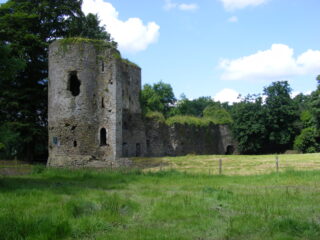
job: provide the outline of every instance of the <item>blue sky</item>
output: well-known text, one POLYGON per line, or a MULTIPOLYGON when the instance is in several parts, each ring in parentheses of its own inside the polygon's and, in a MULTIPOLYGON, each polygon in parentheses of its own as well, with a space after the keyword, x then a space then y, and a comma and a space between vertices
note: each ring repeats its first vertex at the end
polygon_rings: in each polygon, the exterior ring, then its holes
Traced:
POLYGON ((98 13, 103 22, 119 44, 123 56, 140 65, 142 72, 142 83, 154 83, 160 80, 171 84, 177 97, 184 93, 189 98, 196 98, 202 96, 211 96, 218 100, 234 100, 237 94, 261 93, 264 86, 268 85, 273 81, 288 80, 294 92, 302 92, 306 93, 316 88, 315 78, 320 72, 320 34, 319 27, 320 17, 319 13, 320 5, 320 0, 167 0, 84 0, 83 11, 98 13))

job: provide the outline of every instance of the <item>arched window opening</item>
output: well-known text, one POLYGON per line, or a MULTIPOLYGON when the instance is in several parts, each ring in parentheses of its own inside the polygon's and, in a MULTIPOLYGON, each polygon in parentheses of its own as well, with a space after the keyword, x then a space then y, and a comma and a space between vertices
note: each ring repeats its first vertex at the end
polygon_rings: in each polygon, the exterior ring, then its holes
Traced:
POLYGON ((73 146, 76 147, 77 147, 77 143, 76 139, 73 143, 73 146))
POLYGON ((123 157, 128 157, 129 153, 128 155, 128 144, 125 142, 123 142, 122 149, 123 153, 123 157))
POLYGON ((77 76, 77 72, 75 71, 71 72, 70 72, 69 76, 68 85, 68 89, 71 93, 74 96, 78 96, 80 93, 80 87, 81 83, 77 76))
POLYGON ((147 152, 151 151, 150 150, 150 140, 146 140, 147 152))
POLYGON ((136 157, 139 157, 141 154, 141 147, 140 143, 136 143, 136 157))
POLYGON ((107 144, 107 133, 105 128, 101 128, 100 133, 100 146, 106 146, 107 144))

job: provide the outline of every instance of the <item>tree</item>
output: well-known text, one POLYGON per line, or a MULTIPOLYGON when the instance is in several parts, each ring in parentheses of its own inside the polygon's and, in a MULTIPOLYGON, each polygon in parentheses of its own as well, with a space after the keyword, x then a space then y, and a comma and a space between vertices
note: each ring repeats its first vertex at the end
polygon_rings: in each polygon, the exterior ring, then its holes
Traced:
POLYGON ((70 22, 68 33, 68 36, 71 37, 75 36, 85 38, 96 39, 105 40, 111 43, 115 48, 117 47, 117 43, 113 41, 110 34, 105 30, 105 26, 100 26, 100 21, 98 18, 98 16, 90 13, 86 16, 82 14, 81 15, 70 22))
POLYGON ((173 115, 189 115, 198 117, 202 117, 203 116, 203 112, 204 110, 207 106, 215 104, 211 97, 200 97, 196 99, 192 100, 187 99, 183 94, 181 101, 178 101, 177 105, 174 110, 173 115))
POLYGON ((264 89, 264 95, 266 96, 265 105, 266 112, 265 121, 265 126, 268 133, 268 144, 266 145, 268 152, 281 152, 287 149, 292 147, 295 135, 297 134, 298 129, 296 129, 295 124, 296 120, 300 118, 299 117, 298 110, 290 96, 291 89, 287 81, 279 81, 273 83, 269 86, 264 89))
MULTIPOLYGON (((18 67, 14 78, 6 79, 1 81, 0 106, 2 117, 0 120, 1 125, 9 124, 11 130, 18 134, 23 143, 17 154, 22 158, 32 161, 34 157, 36 147, 45 150, 47 141, 47 92, 48 62, 47 53, 49 44, 56 39, 68 36, 90 36, 108 39, 108 34, 103 34, 104 30, 97 25, 98 21, 96 16, 89 16, 84 19, 84 15, 81 10, 82 0, 54 0, 50 1, 42 0, 10 0, 6 3, 0 5, 0 41, 2 49, 10 49, 10 60, 19 59, 22 68, 18 67), (91 30, 92 25, 95 29, 91 30), (78 29, 73 26, 78 26, 78 29)), ((1 61, 5 61, 5 55, 0 55, 1 61)), ((45 158, 46 150, 39 154, 45 158)))
POLYGON ((266 142, 267 137, 267 133, 264 119, 265 117, 265 110, 263 106, 263 102, 260 96, 249 95, 239 103, 235 103, 232 108, 231 112, 233 121, 232 128, 234 138, 237 140, 239 152, 245 154, 258 154, 263 152, 263 148, 266 142))
POLYGON ((148 112, 152 111, 161 113, 166 117, 168 116, 171 109, 176 100, 171 86, 172 85, 164 83, 161 81, 157 83, 156 83, 152 86, 148 84, 145 84, 141 92, 141 104, 143 113, 145 114, 148 112))

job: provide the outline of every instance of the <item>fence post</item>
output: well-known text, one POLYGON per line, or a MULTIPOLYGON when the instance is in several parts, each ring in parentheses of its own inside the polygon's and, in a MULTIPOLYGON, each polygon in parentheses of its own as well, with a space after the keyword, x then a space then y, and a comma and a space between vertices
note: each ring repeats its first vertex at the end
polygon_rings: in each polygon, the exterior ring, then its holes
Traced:
POLYGON ((222 173, 222 159, 219 159, 219 175, 223 174, 222 173))
POLYGON ((279 172, 279 159, 277 155, 276 158, 276 171, 279 172))

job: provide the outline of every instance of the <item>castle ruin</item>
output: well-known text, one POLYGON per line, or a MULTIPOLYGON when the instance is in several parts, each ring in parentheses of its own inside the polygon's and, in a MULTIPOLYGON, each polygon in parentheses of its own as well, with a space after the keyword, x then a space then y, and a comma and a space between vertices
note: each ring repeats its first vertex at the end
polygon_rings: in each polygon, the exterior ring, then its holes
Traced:
POLYGON ((58 40, 51 44, 49 48, 49 83, 48 104, 49 152, 48 166, 105 166, 112 165, 119 166, 125 164, 125 159, 129 157, 146 156, 182 155, 190 153, 201 154, 225 154, 228 149, 234 145, 228 126, 218 125, 213 125, 203 129, 192 126, 177 125, 171 126, 151 120, 146 120, 142 118, 139 96, 141 88, 141 69, 136 65, 122 59, 119 52, 107 44, 99 41, 89 40, 76 41, 58 40))

